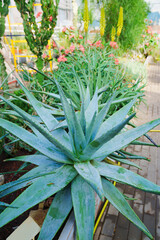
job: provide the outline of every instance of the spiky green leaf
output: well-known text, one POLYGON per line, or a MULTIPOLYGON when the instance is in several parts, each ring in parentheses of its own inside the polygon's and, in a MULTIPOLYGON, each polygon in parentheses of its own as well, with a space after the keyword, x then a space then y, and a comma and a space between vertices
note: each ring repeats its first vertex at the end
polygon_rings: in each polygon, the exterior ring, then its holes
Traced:
POLYGON ((105 195, 105 196, 114 207, 116 208, 127 218, 139 228, 151 239, 153 239, 152 235, 151 234, 135 213, 119 190, 111 183, 107 180, 103 178, 102 181, 104 191, 105 195))
POLYGON ((94 192, 92 188, 82 177, 78 176, 77 176, 75 180, 72 182, 71 189, 73 205, 76 222, 78 235, 78 239, 80 240, 84 240, 84 239, 88 240, 92 240, 93 238, 94 223, 95 213, 95 197, 94 192))

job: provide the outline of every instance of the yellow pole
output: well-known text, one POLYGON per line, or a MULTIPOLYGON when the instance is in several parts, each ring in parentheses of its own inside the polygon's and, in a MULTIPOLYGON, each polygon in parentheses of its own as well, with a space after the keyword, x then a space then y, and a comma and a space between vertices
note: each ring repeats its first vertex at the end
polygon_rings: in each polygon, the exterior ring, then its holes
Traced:
POLYGON ((148 132, 160 132, 160 130, 151 130, 148 132))
MULTIPOLYGON (((16 59, 14 46, 14 42, 12 38, 11 39, 12 53, 14 61, 14 63, 16 71, 17 71, 17 64, 16 59)), ((7 15, 7 16, 9 27, 10 34, 12 34, 11 29, 11 25, 9 17, 9 15, 7 15)))
MULTIPOLYGON (((48 40, 49 50, 49 54, 50 60, 52 58, 51 51, 51 42, 52 41, 48 40)), ((51 73, 52 71, 52 61, 49 61, 50 67, 51 73)))
POLYGON ((4 38, 10 49, 10 50, 12 54, 12 49, 9 43, 7 38, 4 36, 4 38))

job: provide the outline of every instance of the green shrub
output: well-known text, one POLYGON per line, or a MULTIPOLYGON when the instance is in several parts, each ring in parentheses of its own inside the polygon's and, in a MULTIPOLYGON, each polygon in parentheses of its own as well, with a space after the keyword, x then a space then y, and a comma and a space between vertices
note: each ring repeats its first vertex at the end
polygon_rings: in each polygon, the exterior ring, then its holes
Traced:
POLYGON ((116 0, 109 0, 105 2, 106 20, 105 37, 107 41, 111 39, 111 32, 112 26, 117 27, 118 18, 120 6, 124 7, 123 8, 124 15, 123 20, 123 28, 121 34, 119 38, 119 41, 124 49, 131 48, 137 45, 140 40, 142 32, 145 27, 145 23, 144 21, 147 16, 149 12, 149 8, 147 3, 143 0, 120 0, 122 1, 116 0))

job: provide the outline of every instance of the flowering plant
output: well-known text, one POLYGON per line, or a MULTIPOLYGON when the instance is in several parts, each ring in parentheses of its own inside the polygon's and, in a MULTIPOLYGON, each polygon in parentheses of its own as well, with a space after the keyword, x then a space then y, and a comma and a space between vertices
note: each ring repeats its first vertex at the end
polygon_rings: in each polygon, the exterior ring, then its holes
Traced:
POLYGON ((146 19, 145 24, 146 22, 146 27, 142 35, 142 41, 140 46, 140 50, 144 55, 146 58, 148 55, 152 55, 154 56, 155 51, 159 48, 160 44, 160 39, 158 35, 158 33, 154 32, 151 25, 152 23, 153 22, 146 19))

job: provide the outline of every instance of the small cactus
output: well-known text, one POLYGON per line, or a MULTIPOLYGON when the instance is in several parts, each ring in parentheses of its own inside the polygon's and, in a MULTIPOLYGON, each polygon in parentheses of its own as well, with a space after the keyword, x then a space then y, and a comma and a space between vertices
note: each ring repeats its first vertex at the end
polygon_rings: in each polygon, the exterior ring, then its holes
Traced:
POLYGON ((26 40, 29 46, 31 51, 37 56, 37 60, 36 65, 37 63, 37 67, 40 71, 43 67, 43 61, 42 56, 44 47, 48 44, 48 41, 52 35, 54 31, 54 26, 55 28, 57 20, 58 8, 59 0, 53 1, 55 0, 41 0, 42 7, 41 5, 41 7, 43 12, 42 14, 41 25, 39 28, 36 22, 36 18, 34 14, 34 0, 30 0, 27 2, 24 0, 15 0, 15 1, 17 8, 21 14, 22 20, 23 18, 23 23, 25 35, 26 40))

